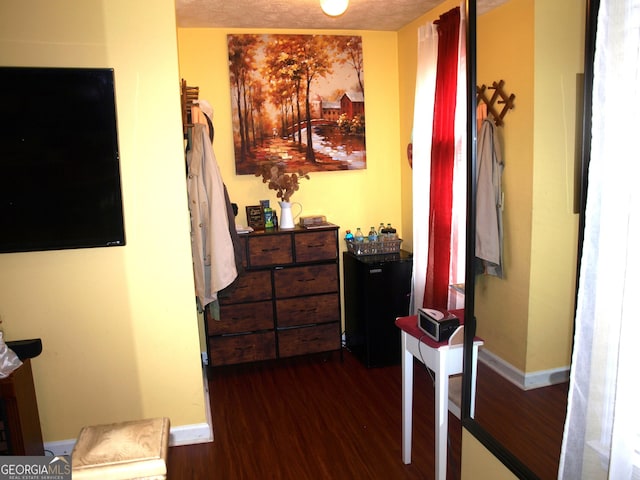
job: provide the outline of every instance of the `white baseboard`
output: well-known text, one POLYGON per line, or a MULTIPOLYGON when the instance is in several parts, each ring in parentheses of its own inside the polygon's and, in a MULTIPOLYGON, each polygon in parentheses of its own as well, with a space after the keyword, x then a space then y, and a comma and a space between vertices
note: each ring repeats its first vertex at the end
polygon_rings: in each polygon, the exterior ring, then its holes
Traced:
POLYGON ((50 442, 44 443, 44 450, 45 456, 54 456, 71 455, 76 439, 67 440, 50 442))
POLYGON ((201 423, 199 424, 195 424, 176 427, 170 429, 170 435, 169 446, 175 446, 213 442, 213 434, 210 425, 206 423, 201 423))
MULTIPOLYGON (((212 442, 213 438, 212 431, 208 423, 202 423, 175 427, 170 429, 169 446, 177 446, 212 442)), ((55 456, 62 455, 70 455, 77 439, 70 439, 61 441, 47 442, 44 445, 45 455, 51 455, 55 456)))
POLYGON ((479 349, 478 356, 478 360, 485 364, 502 376, 523 390, 529 390, 565 382, 569 380, 570 366, 555 369, 543 370, 527 373, 525 373, 483 347, 479 349))
MULTIPOLYGON (((212 442, 214 438, 210 405, 208 382, 206 372, 206 367, 203 367, 203 373, 204 391, 205 397, 206 423, 193 424, 174 427, 170 428, 169 446, 178 446, 195 444, 212 442)), ((55 456, 62 455, 70 455, 77 439, 69 439, 60 441, 48 442, 44 444, 45 455, 51 455, 55 456)))

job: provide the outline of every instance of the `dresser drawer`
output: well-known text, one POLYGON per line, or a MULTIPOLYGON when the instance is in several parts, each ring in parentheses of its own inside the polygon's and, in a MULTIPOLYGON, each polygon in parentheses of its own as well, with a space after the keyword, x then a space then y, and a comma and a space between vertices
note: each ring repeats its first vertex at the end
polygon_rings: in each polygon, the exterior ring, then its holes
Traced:
POLYGON ((274 271, 274 275, 275 295, 279 298, 335 292, 338 285, 338 276, 337 267, 334 263, 333 264, 317 265, 279 269, 274 271))
POLYGON ((274 329, 272 301, 264 301, 255 303, 226 305, 220 305, 220 321, 209 318, 208 323, 208 335, 217 335, 274 329))
POLYGON ((216 337, 209 337, 209 359, 212 366, 242 363, 272 359, 276 357, 275 338, 275 332, 271 331, 243 335, 239 335, 216 337))
POLYGON ((325 260, 335 260, 337 257, 337 252, 336 231, 324 231, 320 232, 315 232, 299 234, 295 235, 295 249, 297 262, 307 262, 325 260))
POLYGON ((337 322, 328 324, 307 327, 286 329, 278 331, 279 345, 279 357, 288 357, 302 354, 315 353, 333 350, 338 350, 340 346, 339 324, 337 322))
POLYGON ((248 238, 248 259, 250 267, 257 267, 279 265, 285 265, 293 263, 292 246, 292 235, 267 235, 248 238))
POLYGON ((300 297, 277 300, 276 306, 278 326, 281 327, 340 321, 339 295, 335 294, 318 295, 306 297, 300 297))
POLYGON ((228 296, 219 296, 220 305, 228 304, 251 301, 267 300, 271 298, 271 275, 270 271, 246 271, 241 273, 237 281, 237 285, 233 288, 228 296))

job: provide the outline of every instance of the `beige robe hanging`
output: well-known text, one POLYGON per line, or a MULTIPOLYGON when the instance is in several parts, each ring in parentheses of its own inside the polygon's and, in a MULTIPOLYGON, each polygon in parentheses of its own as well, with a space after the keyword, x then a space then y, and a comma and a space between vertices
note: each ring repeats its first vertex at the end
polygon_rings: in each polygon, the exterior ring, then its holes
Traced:
POLYGON ((230 233, 222 178, 205 125, 194 124, 192 134, 192 145, 187 155, 188 173, 187 184, 191 216, 192 246, 196 292, 200 305, 204 307, 217 299, 217 293, 232 283, 237 276, 233 244, 230 233))
POLYGON ((476 220, 475 256, 481 261, 482 272, 502 278, 503 248, 503 229, 502 220, 503 198, 501 184, 504 165, 495 123, 490 117, 484 119, 478 136, 477 167, 476 220))

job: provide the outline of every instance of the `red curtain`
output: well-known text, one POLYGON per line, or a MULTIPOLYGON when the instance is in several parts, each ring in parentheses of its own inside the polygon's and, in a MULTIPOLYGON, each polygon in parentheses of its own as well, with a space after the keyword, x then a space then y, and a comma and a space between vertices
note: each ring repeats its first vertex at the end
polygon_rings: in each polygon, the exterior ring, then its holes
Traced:
POLYGON ((455 115, 457 84, 460 11, 458 7, 441 16, 436 23, 438 27, 438 49, 432 143, 429 231, 429 251, 423 307, 446 309, 448 296, 451 235, 453 170, 455 147, 455 115))

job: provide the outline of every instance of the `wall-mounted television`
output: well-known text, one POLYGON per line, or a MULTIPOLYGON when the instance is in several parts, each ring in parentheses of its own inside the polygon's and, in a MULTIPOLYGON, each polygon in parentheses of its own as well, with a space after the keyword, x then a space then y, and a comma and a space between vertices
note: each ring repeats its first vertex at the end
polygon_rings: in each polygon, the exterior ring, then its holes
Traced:
POLYGON ((113 68, 56 68, 0 67, 0 253, 114 246, 125 245, 113 68))

